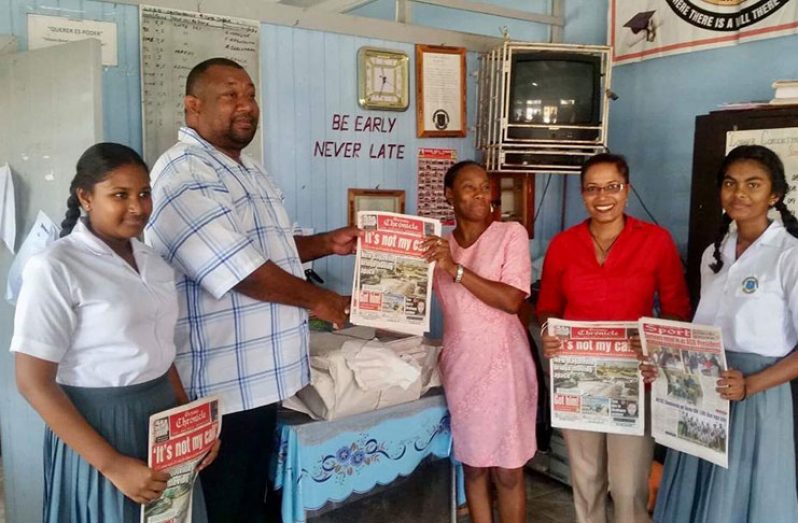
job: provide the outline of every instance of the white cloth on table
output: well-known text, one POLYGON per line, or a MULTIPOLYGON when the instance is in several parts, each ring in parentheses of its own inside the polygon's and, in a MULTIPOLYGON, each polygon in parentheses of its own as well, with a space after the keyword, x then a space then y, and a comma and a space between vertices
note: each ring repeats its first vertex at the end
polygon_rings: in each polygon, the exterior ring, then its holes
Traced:
POLYGON ((305 413, 315 419, 332 420, 419 399, 429 388, 441 385, 437 372, 437 361, 440 347, 430 345, 420 337, 412 337, 385 343, 375 340, 363 340, 331 333, 311 332, 311 384, 301 390, 294 396, 283 401, 283 406, 305 413), (391 351, 391 357, 382 351, 391 351), (355 374, 360 374, 360 384, 355 374), (391 371, 395 368, 400 369, 395 373, 391 371), (415 380, 410 381, 411 374, 415 380))
POLYGON ((407 361, 377 340, 363 341, 350 340, 344 343, 342 349, 347 366, 353 373, 355 381, 364 391, 377 390, 399 385, 405 391, 421 376, 420 368, 413 360, 407 361))

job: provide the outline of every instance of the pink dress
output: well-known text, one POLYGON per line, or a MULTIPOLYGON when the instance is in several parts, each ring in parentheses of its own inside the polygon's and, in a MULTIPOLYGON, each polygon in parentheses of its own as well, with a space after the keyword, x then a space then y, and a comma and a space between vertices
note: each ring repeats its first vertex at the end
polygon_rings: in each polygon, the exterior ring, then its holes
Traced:
MULTIPOLYGON (((537 377, 525 330, 517 316, 492 307, 479 300, 462 285, 454 283, 446 272, 435 271, 434 287, 443 309, 444 327, 443 350, 439 365, 450 414, 455 458, 469 466, 514 468, 521 467, 534 456, 536 449, 537 377)), ((518 223, 493 222, 470 248, 462 249, 452 235, 448 237, 453 259, 484 278, 505 283, 528 293, 530 288, 531 268, 526 230, 518 223)))

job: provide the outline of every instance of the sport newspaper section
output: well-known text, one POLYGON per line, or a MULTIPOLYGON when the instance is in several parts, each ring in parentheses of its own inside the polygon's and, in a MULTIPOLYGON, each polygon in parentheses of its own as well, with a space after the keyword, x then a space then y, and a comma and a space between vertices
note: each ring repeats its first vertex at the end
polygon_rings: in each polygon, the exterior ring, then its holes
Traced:
POLYGON ((638 323, 622 322, 574 322, 551 318, 548 323, 548 332, 563 341, 563 354, 550 360, 551 404, 552 427, 632 435, 644 435, 645 405, 642 378, 639 372, 637 356, 630 345, 630 337, 637 334, 638 323))
POLYGON ((358 226, 365 232, 358 240, 350 315, 350 321, 354 324, 369 326, 420 336, 429 330, 431 293, 434 263, 427 263, 423 256, 422 242, 428 235, 440 235, 441 227, 439 220, 379 211, 358 211, 358 226))
POLYGON ((728 431, 730 406, 728 400, 722 398, 716 389, 720 373, 727 368, 724 348, 720 329, 716 327, 650 318, 642 318, 639 323, 644 352, 659 368, 658 376, 652 385, 651 401, 652 405, 652 435, 659 444, 690 454, 724 467, 728 467, 728 431))

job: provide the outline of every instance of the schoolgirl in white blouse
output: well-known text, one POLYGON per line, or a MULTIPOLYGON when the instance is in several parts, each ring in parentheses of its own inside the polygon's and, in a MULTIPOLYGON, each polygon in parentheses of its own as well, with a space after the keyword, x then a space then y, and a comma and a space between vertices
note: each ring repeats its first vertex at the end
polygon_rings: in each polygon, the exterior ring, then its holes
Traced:
POLYGON ((783 164, 775 153, 763 146, 738 146, 725 157, 718 176, 721 203, 724 210, 721 228, 713 245, 709 246, 703 256, 700 300, 693 322, 721 327, 729 370, 722 372, 716 388, 722 397, 731 400, 729 432, 725 437, 729 460, 728 469, 680 452, 668 450, 654 517, 657 523, 716 523, 798 521, 792 399, 789 381, 798 377, 798 241, 798 222, 784 202, 788 189, 783 164), (770 210, 776 210, 782 220, 770 220, 770 210), (730 231, 732 221, 737 226, 730 231))
MULTIPOLYGON (((158 499, 170 476, 146 466, 148 416, 187 400, 174 366, 174 328, 178 313, 173 271, 157 254, 136 239, 142 232, 152 210, 148 170, 138 154, 126 146, 103 142, 89 148, 79 159, 67 202, 68 208, 60 239, 26 263, 17 307, 11 349, 15 354, 17 388, 47 423, 44 454, 45 481, 44 521, 99 522, 139 521, 142 504, 158 499)), ((204 520, 201 496, 194 505, 194 519, 204 520)), ((205 466, 215 458, 218 447, 200 465, 205 466)))

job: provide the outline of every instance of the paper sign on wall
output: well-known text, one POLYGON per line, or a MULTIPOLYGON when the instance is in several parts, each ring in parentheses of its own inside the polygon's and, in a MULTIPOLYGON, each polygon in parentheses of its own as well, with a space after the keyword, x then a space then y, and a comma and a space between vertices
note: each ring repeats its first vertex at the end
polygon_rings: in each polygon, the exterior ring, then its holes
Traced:
POLYGON ((118 66, 117 47, 117 27, 115 23, 89 20, 75 20, 62 17, 32 14, 28 14, 27 20, 28 38, 28 49, 37 49, 55 45, 93 38, 100 40, 101 44, 101 56, 102 64, 106 66, 118 66))

